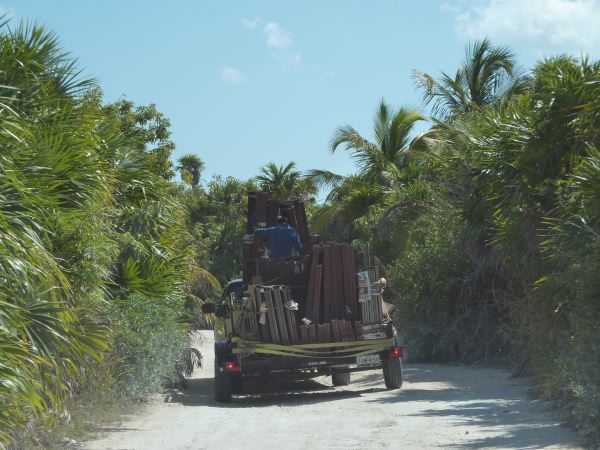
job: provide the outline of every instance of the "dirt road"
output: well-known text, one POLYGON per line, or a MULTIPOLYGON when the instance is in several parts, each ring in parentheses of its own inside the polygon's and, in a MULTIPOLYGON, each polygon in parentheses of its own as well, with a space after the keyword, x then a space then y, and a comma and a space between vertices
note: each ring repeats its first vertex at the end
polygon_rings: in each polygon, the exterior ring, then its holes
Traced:
POLYGON ((385 391, 381 371, 352 374, 351 386, 334 388, 326 377, 300 382, 281 381, 267 384, 257 381, 247 387, 248 394, 235 398, 231 405, 218 404, 213 399, 212 374, 212 339, 207 332, 201 348, 205 356, 205 369, 198 371, 187 390, 170 392, 166 395, 156 397, 136 415, 127 419, 120 425, 109 429, 96 440, 87 442, 85 448, 118 450, 183 449, 353 449, 474 449, 487 448, 500 449, 579 448, 575 434, 571 430, 561 427, 556 416, 542 402, 532 399, 523 380, 513 379, 503 370, 441 365, 404 364, 404 385, 400 391, 385 391))

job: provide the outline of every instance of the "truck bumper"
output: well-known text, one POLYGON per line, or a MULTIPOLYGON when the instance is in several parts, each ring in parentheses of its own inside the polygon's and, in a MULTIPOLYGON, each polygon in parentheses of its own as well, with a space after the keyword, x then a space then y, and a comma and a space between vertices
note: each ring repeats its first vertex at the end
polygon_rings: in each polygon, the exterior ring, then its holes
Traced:
POLYGON ((380 363, 361 367, 357 367, 357 358, 353 357, 329 359, 325 357, 307 358, 287 357, 283 356, 273 357, 253 357, 243 358, 240 363, 241 367, 241 373, 246 376, 271 374, 277 372, 284 373, 296 372, 300 378, 314 376, 325 375, 333 371, 340 372, 353 372, 378 369, 382 368, 383 362, 388 356, 387 351, 380 354, 380 363))

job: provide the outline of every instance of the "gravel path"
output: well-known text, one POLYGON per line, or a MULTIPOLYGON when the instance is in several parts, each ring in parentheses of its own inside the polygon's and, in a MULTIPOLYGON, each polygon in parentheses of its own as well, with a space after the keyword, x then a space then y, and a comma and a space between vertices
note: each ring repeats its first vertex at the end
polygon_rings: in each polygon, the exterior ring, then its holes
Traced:
POLYGON ((212 334, 204 333, 201 349, 204 355, 205 368, 198 371, 186 390, 173 390, 164 395, 155 397, 134 416, 126 418, 121 425, 106 429, 96 439, 85 444, 86 449, 134 450, 201 449, 358 449, 538 449, 542 448, 563 449, 580 448, 574 432, 561 426, 555 414, 542 402, 531 398, 525 381, 513 378, 504 370, 460 366, 413 364, 404 364, 404 384, 401 390, 385 391, 381 371, 353 373, 351 386, 333 388, 327 377, 304 381, 253 382, 244 388, 247 393, 234 399, 231 405, 218 404, 213 400, 212 371, 212 334))

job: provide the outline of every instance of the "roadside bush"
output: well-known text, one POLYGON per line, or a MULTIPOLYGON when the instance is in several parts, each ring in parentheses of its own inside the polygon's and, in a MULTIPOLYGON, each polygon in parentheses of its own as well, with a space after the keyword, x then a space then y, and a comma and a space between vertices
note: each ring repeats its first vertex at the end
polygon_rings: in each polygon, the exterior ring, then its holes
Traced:
POLYGON ((153 107, 135 107, 130 101, 103 106, 101 91, 94 80, 81 79, 74 60, 60 48, 57 37, 38 25, 22 23, 16 27, 0 26, 0 104, 0 350, 0 449, 22 434, 47 436, 81 399, 93 410, 108 397, 124 394, 137 399, 156 389, 175 369, 175 364, 189 343, 184 326, 179 322, 186 313, 182 305, 191 295, 188 287, 201 276, 191 236, 186 230, 186 212, 168 178, 172 175, 170 153, 175 147, 170 140, 169 121, 153 107))
POLYGON ((408 247, 391 268, 391 275, 393 282, 391 294, 399 308, 397 323, 400 332, 404 337, 411 360, 448 360, 458 357, 457 337, 453 326, 456 300, 460 294, 461 279, 464 269, 465 261, 459 247, 458 224, 451 211, 445 212, 438 210, 420 218, 416 224, 408 247))
POLYGON ((117 389, 133 399, 141 399, 149 393, 157 391, 166 380, 173 376, 177 361, 181 356, 184 349, 189 346, 186 327, 177 321, 180 311, 180 298, 168 297, 159 301, 139 295, 132 295, 125 300, 114 302, 111 306, 110 314, 114 318, 114 350, 122 371, 116 384, 117 389))

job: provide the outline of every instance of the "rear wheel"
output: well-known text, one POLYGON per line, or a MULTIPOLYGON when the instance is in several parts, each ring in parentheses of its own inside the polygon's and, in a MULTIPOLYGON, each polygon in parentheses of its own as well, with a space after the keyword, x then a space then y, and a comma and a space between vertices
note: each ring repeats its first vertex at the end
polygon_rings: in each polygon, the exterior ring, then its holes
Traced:
POLYGON ((221 369, 215 360, 215 382, 214 386, 215 390, 215 400, 218 402, 228 403, 231 402, 232 386, 232 378, 231 374, 220 370, 221 369))
POLYGON ((334 370, 332 373, 332 384, 335 386, 345 386, 350 384, 350 372, 338 372, 334 370))
POLYGON ((401 362, 399 358, 388 358, 383 360, 383 373, 384 377, 385 385, 388 390, 401 388, 402 384, 402 371, 401 362))

